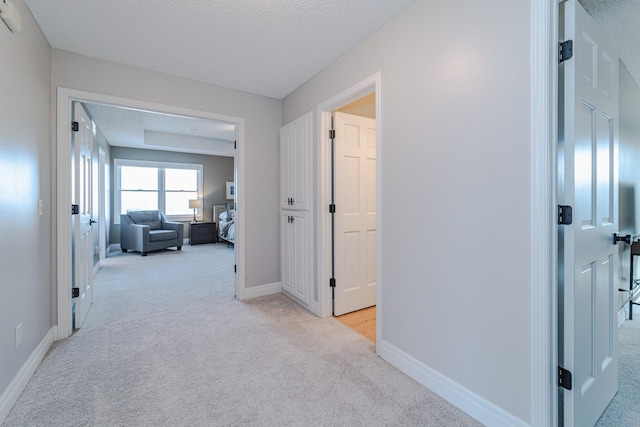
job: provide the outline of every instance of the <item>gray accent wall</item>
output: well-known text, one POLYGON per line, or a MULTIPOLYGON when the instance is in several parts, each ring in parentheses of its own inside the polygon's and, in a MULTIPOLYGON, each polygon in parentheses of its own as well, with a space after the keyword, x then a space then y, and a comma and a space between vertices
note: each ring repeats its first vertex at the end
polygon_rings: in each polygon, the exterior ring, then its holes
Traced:
MULTIPOLYGON (((203 207, 204 221, 209 222, 213 221, 213 205, 226 203, 226 181, 233 181, 234 173, 234 158, 218 156, 151 150, 134 149, 114 146, 111 150, 113 160, 120 159, 199 164, 203 164, 203 190, 204 200, 203 207)), ((119 217, 119 213, 113 213, 111 225, 110 243, 115 244, 120 243, 120 224, 114 224, 115 218, 119 217)), ((111 188, 115 189, 115 173, 113 161, 111 165, 111 188)), ((185 238, 189 236, 189 223, 188 220, 185 224, 185 238)), ((114 192, 112 192, 111 207, 115 206, 114 192)))
POLYGON ((499 0, 490 2, 417 2, 282 100, 284 124, 380 71, 382 114, 377 119, 382 132, 380 164, 381 174, 378 188, 381 250, 379 283, 382 289, 382 304, 377 308, 382 325, 377 348, 411 359, 414 372, 435 372, 498 408, 527 424, 531 423, 532 268, 531 191, 531 3, 499 0))
POLYGON ((52 109, 50 90, 51 68, 51 48, 22 0, 12 0, 22 16, 23 22, 22 33, 12 34, 0 20, 0 233, 3 243, 0 248, 0 396, 54 325, 52 291, 54 285, 52 273, 52 202, 52 142, 51 131, 52 109), (16 326, 22 324, 22 343, 16 349, 15 342, 16 326), (43 215, 38 215, 38 199, 43 201, 43 215))

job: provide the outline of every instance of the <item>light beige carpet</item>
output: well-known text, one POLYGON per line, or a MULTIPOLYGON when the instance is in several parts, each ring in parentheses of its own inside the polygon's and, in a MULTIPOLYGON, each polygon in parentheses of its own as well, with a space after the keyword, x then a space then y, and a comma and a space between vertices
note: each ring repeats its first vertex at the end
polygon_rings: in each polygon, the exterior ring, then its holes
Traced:
POLYGON ((281 294, 241 302, 234 298, 233 277, 233 249, 220 244, 184 246, 181 252, 170 250, 149 253, 146 258, 134 253, 120 254, 106 259, 95 281, 95 301, 83 327, 71 337, 55 344, 33 377, 3 425, 14 426, 474 426, 479 424, 378 357, 371 342, 332 319, 319 319, 281 294))

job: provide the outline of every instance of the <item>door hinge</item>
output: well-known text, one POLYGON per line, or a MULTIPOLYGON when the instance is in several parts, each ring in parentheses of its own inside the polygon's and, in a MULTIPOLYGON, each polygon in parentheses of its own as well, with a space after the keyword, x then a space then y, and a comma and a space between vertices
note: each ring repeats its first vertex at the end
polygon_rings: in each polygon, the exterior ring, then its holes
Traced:
POLYGON ((558 43, 558 62, 559 64, 567 60, 572 58, 573 54, 573 40, 569 40, 558 43))
POLYGON ((237 273, 237 266, 238 265, 234 264, 234 273, 237 273))
POLYGON ((80 295, 79 288, 75 287, 73 287, 72 290, 72 298, 78 298, 80 295))
POLYGON ((235 140, 234 143, 234 149, 237 149, 237 140, 235 140))
POLYGON ((79 213, 79 205, 77 204, 72 204, 71 209, 71 214, 74 215, 78 215, 79 213))
POLYGON ((79 122, 75 121, 73 121, 72 124, 72 131, 77 132, 79 131, 79 122))
POLYGON ((329 211, 330 213, 334 213, 336 212, 336 208, 335 204, 330 204, 329 207, 329 211))
POLYGON ((563 388, 567 390, 572 390, 572 375, 570 371, 559 366, 558 367, 558 386, 563 388))
POLYGON ((336 279, 334 278, 330 278, 330 286, 331 288, 335 288, 336 286, 336 279))
POLYGON ((567 205, 558 205, 558 225, 568 225, 572 224, 572 207, 567 205))
POLYGON ((329 131, 329 138, 331 139, 335 139, 335 131, 336 130, 332 129, 330 130, 329 131))

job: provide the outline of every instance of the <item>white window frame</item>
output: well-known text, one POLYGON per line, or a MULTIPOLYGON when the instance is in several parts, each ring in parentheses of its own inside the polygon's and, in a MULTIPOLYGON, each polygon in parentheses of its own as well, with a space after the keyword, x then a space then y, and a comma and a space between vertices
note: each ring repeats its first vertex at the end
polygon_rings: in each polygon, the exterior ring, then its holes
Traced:
MULTIPOLYGON (((204 203, 203 198, 203 164, 179 163, 152 161, 147 161, 127 159, 114 159, 114 179, 115 183, 114 202, 114 224, 120 224, 121 200, 121 166, 158 168, 161 172, 158 178, 158 209, 164 212, 165 195, 165 191, 164 169, 182 169, 195 170, 198 172, 197 177, 197 191, 198 199, 202 201, 202 207, 196 211, 196 219, 203 222, 204 203)), ((193 220, 193 213, 182 215, 167 215, 168 220, 186 222, 193 220)))

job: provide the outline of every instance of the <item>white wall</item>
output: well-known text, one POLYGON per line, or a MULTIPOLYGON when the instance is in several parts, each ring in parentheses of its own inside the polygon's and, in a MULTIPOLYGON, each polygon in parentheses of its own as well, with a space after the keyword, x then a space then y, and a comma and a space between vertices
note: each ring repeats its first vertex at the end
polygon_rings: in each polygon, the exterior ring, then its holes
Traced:
POLYGON ((21 33, 12 34, 0 20, 0 234, 2 241, 0 248, 0 396, 53 325, 51 269, 52 231, 51 217, 52 202, 51 161, 52 157, 51 138, 50 65, 51 49, 22 0, 15 0, 14 3, 22 15, 23 28, 21 33), (16 349, 14 344, 15 328, 21 322, 23 333, 22 344, 16 349), (38 199, 42 199, 44 204, 43 216, 38 215, 38 199))
POLYGON ((280 281, 280 258, 277 244, 279 240, 278 193, 279 189, 278 154, 279 129, 281 121, 281 101, 274 99, 198 82, 88 57, 54 49, 52 53, 52 89, 62 87, 155 103, 245 118, 245 184, 246 222, 245 226, 246 246, 245 287, 251 287, 280 281))
POLYGON ((381 242, 382 334, 377 339, 417 360, 425 369, 432 369, 526 423, 531 421, 531 335, 530 166, 530 3, 505 0, 435 2, 420 0, 283 100, 283 123, 289 122, 347 88, 381 70, 382 117, 378 121, 382 128, 381 185, 381 242))

